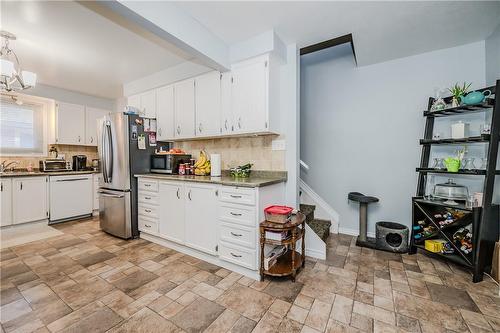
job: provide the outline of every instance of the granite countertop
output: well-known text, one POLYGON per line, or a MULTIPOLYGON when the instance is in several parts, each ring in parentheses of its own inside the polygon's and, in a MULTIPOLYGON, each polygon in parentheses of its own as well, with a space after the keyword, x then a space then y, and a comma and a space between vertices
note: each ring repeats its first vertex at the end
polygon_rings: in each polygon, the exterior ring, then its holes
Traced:
POLYGON ((2 172, 0 174, 0 178, 13 177, 19 177, 40 176, 52 176, 71 175, 88 174, 99 173, 99 171, 88 170, 80 171, 60 171, 48 172, 44 172, 37 170, 31 172, 25 171, 16 171, 10 172, 12 171, 2 172))
POLYGON ((151 178, 161 180, 183 181, 192 182, 218 184, 230 186, 247 187, 251 188, 258 187, 262 187, 287 181, 287 172, 256 171, 252 171, 250 177, 246 178, 235 178, 231 176, 226 172, 220 177, 185 175, 174 175, 153 173, 141 174, 136 174, 133 176, 140 178, 151 178))

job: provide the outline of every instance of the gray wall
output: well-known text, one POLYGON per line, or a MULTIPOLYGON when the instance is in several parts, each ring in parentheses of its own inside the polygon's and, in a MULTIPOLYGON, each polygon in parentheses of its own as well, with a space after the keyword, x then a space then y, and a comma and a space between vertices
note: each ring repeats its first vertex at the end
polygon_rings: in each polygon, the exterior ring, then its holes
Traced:
POLYGON ((91 107, 99 108, 114 111, 115 109, 115 100, 100 97, 84 94, 77 92, 42 84, 37 84, 36 87, 25 91, 26 94, 36 96, 48 98, 63 102, 70 103, 79 104, 91 107))
POLYGON ((486 54, 486 81, 487 85, 494 85, 499 78, 500 80, 500 23, 493 33, 487 38, 485 42, 486 54))
POLYGON ((356 67, 349 46, 341 46, 301 57, 301 148, 301 157, 311 168, 306 174, 303 170, 300 177, 340 214, 340 232, 358 233, 358 205, 347 203, 347 192, 356 191, 380 197, 380 203, 369 207, 369 231, 374 231, 374 222, 381 220, 391 220, 410 225, 411 213, 411 197, 415 194, 417 175, 414 168, 419 165, 420 151, 418 140, 423 135, 424 121, 422 110, 426 109, 428 97, 433 96, 436 87, 450 87, 454 82, 469 81, 477 88, 485 86, 485 41, 362 67, 356 67))

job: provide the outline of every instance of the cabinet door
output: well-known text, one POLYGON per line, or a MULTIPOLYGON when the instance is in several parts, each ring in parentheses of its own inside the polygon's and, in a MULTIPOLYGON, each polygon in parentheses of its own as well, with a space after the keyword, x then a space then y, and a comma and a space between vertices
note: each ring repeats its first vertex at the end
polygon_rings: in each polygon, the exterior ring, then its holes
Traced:
POLYGON ((267 130, 267 90, 268 88, 267 61, 260 60, 258 61, 235 67, 233 73, 232 106, 234 118, 234 126, 235 132, 244 133, 262 132, 267 130))
POLYGON ((221 85, 221 122, 222 134, 230 134, 234 131, 233 120, 233 114, 231 102, 232 96, 232 82, 231 84, 232 76, 232 72, 227 72, 222 74, 221 85))
POLYGON ((56 138, 56 143, 61 144, 73 144, 82 145, 85 141, 85 106, 80 105, 58 102, 56 110, 56 129, 57 133, 56 138))
POLYGON ((0 193, 1 215, 0 226, 12 225, 12 179, 0 179, 0 193))
POLYGON ((136 95, 129 96, 127 99, 127 105, 135 108, 139 110, 140 112, 141 108, 141 98, 140 94, 136 94, 136 95))
POLYGON ((48 217, 47 200, 47 177, 21 177, 13 179, 13 223, 16 224, 46 219, 48 217))
POLYGON ((167 86, 157 89, 156 93, 157 107, 157 141, 165 141, 174 138, 174 85, 167 86))
POLYGON ((143 93, 140 96, 141 109, 141 114, 146 118, 156 118, 156 94, 155 90, 151 90, 143 93))
POLYGON ((217 200, 216 187, 207 185, 190 185, 185 187, 186 194, 185 217, 185 243, 189 246, 201 251, 211 254, 216 254, 217 238, 217 200))
POLYGON ((92 146, 97 146, 97 119, 104 117, 107 114, 111 111, 96 108, 86 107, 85 114, 85 144, 92 146))
POLYGON ((195 104, 196 136, 204 137, 209 136, 215 136, 220 134, 222 130, 220 125, 221 113, 221 73, 214 71, 195 78, 195 104))
POLYGON ((174 118, 175 122, 175 138, 193 138, 195 135, 195 98, 194 79, 188 79, 175 84, 174 86, 175 114, 174 118))
POLYGON ((183 244, 185 239, 185 212, 184 208, 185 199, 183 184, 160 182, 159 187, 159 205, 160 209, 159 216, 159 230, 160 236, 175 242, 183 244))

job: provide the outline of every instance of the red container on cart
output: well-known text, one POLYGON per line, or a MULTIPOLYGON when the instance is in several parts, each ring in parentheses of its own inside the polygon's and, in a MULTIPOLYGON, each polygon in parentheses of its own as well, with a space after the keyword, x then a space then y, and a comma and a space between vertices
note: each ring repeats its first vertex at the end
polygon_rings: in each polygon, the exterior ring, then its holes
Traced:
POLYGON ((266 220, 266 221, 280 223, 285 223, 289 221, 292 215, 293 208, 291 207, 285 206, 273 205, 264 209, 266 220))

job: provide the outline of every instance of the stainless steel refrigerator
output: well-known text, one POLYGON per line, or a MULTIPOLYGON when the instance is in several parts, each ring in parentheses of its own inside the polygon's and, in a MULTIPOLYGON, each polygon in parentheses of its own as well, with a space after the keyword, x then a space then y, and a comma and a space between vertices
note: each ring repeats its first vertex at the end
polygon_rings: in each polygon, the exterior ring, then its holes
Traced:
POLYGON ((99 185, 99 208, 100 226, 103 231, 118 237, 126 239, 138 237, 137 206, 137 179, 134 174, 150 172, 150 155, 154 153, 155 147, 149 146, 148 133, 144 133, 144 119, 136 115, 127 115, 123 113, 111 113, 98 120, 98 151, 101 163, 101 179, 99 185), (139 149, 138 142, 141 135, 145 135, 145 149, 139 149))

